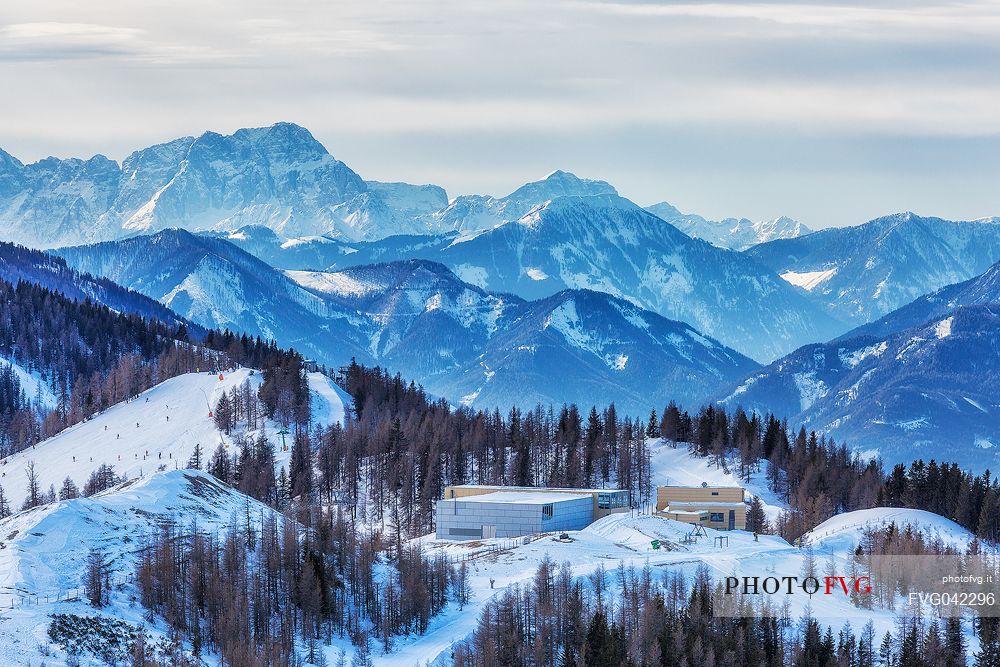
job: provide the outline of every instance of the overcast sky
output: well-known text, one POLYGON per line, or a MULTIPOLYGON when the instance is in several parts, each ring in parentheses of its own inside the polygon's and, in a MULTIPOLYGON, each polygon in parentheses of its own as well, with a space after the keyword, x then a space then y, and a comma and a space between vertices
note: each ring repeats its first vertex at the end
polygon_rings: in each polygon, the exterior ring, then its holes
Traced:
POLYGON ((335 155, 368 179, 439 183, 453 195, 474 192, 503 194, 556 168, 612 182, 624 195, 644 205, 663 200, 709 217, 740 216, 761 219, 787 214, 815 227, 855 224, 884 213, 907 210, 953 218, 1000 215, 1000 1, 910 2, 638 2, 511 0, 332 0, 145 0, 36 0, 0 3, 0 146, 23 161, 101 153, 119 160, 136 148, 179 136, 290 120, 305 126, 335 155))

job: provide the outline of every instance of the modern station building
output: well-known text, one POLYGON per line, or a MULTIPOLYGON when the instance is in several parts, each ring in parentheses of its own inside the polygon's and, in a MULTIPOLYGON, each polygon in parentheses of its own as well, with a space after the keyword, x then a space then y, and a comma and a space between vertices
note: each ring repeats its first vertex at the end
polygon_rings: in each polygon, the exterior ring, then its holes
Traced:
POLYGON ((711 487, 704 483, 701 487, 661 486, 657 488, 656 510, 658 515, 678 521, 720 530, 746 530, 746 513, 745 490, 740 487, 711 487))
POLYGON ((464 540, 513 537, 546 532, 578 530, 611 513, 625 512, 629 510, 629 493, 624 490, 519 487, 460 485, 445 488, 444 499, 438 501, 436 511, 436 539, 464 540))

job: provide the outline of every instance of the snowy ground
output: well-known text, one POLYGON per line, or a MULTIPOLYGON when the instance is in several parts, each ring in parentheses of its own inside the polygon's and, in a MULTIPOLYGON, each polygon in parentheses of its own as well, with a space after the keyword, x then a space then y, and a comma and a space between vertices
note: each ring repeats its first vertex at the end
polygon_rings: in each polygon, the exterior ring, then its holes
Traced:
MULTIPOLYGON (((14 510, 20 508, 26 495, 28 462, 34 461, 43 493, 53 484, 57 493, 65 477, 69 476, 81 489, 92 471, 103 463, 114 466, 116 473, 132 479, 150 475, 159 469, 183 468, 197 444, 201 445, 204 465, 220 443, 230 448, 232 438, 218 431, 209 413, 221 395, 249 379, 255 390, 262 381, 260 373, 242 368, 221 374, 193 373, 170 379, 148 390, 132 401, 119 404, 38 444, 30 449, 0 460, 0 484, 14 510)), ((310 373, 308 378, 313 400, 313 420, 318 423, 342 422, 347 395, 327 377, 319 373, 310 373)), ((279 465, 286 463, 289 453, 282 451, 278 424, 271 422, 264 425, 264 435, 274 444, 279 465)))
POLYGON ((804 536, 803 540, 818 550, 843 553, 852 551, 860 543, 864 529, 888 527, 891 523, 901 530, 908 526, 922 533, 931 540, 939 539, 947 546, 963 551, 973 537, 969 531, 949 519, 933 513, 915 509, 897 508, 872 508, 872 509, 849 512, 832 517, 815 528, 804 536))

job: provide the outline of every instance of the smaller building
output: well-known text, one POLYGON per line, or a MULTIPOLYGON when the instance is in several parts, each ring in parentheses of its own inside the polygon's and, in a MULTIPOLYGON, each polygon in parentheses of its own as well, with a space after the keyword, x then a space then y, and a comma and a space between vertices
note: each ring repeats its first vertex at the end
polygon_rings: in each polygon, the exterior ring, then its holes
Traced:
POLYGON ((658 515, 678 521, 720 530, 746 530, 746 513, 745 490, 740 487, 712 487, 704 485, 700 487, 658 486, 656 508, 658 515))

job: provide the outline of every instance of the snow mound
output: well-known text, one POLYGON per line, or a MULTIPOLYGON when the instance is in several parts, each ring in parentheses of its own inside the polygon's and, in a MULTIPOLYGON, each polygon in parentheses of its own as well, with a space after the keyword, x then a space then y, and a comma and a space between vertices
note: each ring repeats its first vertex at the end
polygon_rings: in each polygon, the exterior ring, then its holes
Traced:
POLYGON ((891 523, 900 529, 909 526, 923 533, 930 540, 940 539, 945 545, 963 551, 974 538, 973 534, 956 523, 942 516, 922 510, 899 508, 874 508, 839 514, 827 520, 805 535, 804 541, 814 546, 817 550, 834 551, 846 553, 854 549, 860 542, 865 529, 888 527, 891 523))
POLYGON ((653 539, 676 546, 684 536, 691 532, 691 525, 651 515, 632 515, 628 513, 607 515, 582 530, 581 533, 597 535, 620 546, 633 549, 648 548, 653 539))

